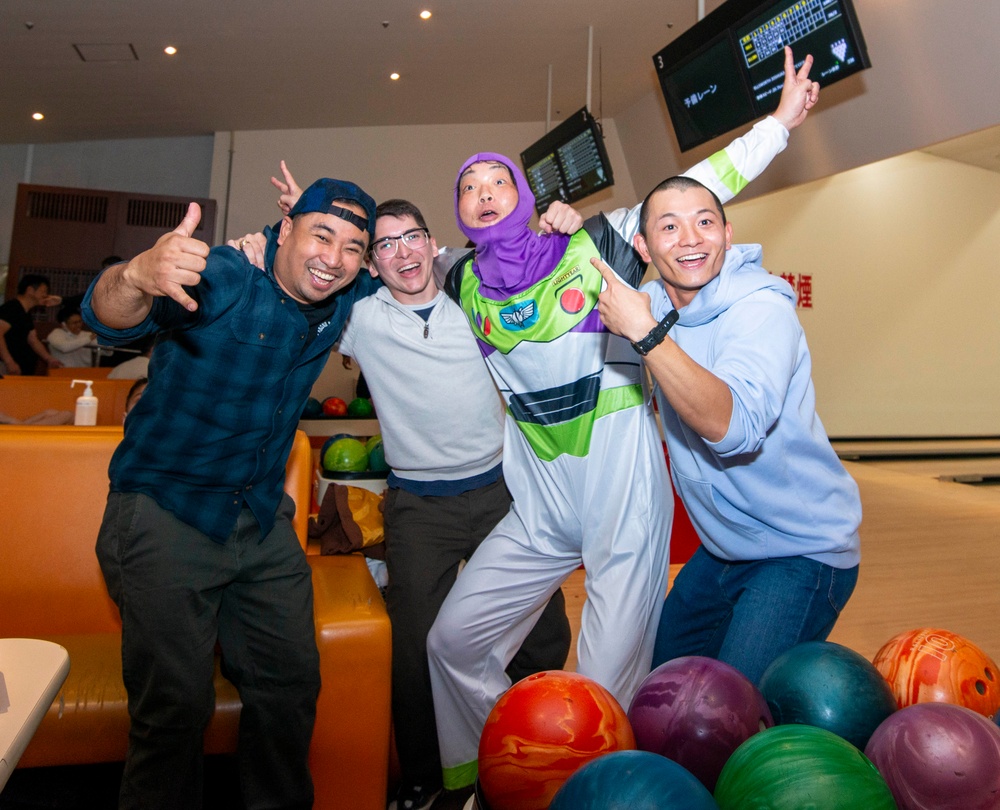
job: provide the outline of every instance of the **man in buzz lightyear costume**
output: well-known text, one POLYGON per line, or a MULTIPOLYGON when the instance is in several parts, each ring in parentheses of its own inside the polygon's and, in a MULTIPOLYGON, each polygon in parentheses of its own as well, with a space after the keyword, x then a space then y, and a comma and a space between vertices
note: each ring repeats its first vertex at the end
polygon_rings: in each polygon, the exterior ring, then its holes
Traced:
MULTIPOLYGON (((596 302, 604 281, 589 259, 601 255, 629 285, 638 286, 646 267, 631 243, 638 230, 640 206, 590 218, 575 235, 537 234, 528 228, 535 202, 525 177, 510 159, 491 152, 473 155, 457 173, 456 212, 460 229, 477 246, 474 258, 463 258, 449 274, 447 289, 464 310, 507 407, 503 470, 515 505, 473 557, 446 599, 428 637, 428 652, 446 789, 456 790, 476 781, 479 737, 490 710, 510 684, 504 670, 553 592, 581 563, 585 566, 587 599, 581 615, 577 671, 605 686, 625 708, 649 669, 667 578, 672 499, 661 443, 640 358, 667 333, 667 319, 635 345, 608 332, 600 320, 596 302)), ((801 123, 818 98, 818 85, 808 80, 810 56, 796 74, 790 49, 786 49, 785 83, 777 111, 747 134, 687 172, 728 202, 786 146, 789 130, 801 123)))

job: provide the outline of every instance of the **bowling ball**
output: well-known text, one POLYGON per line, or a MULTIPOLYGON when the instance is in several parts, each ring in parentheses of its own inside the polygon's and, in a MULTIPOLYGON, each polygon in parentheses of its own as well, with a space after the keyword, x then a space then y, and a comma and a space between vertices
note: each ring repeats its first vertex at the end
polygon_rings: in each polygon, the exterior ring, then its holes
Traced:
POLYGON ((922 703, 903 708, 882 723, 872 736, 865 751, 885 779, 901 810, 975 810, 1000 807, 1000 729, 990 720, 968 708, 944 703, 922 703))
POLYGON ((351 434, 345 433, 341 433, 328 437, 322 446, 319 455, 322 467, 322 461, 331 445, 340 439, 345 438, 355 438, 351 434))
POLYGON ((344 416, 347 412, 347 405, 345 401, 338 397, 329 397, 322 401, 322 411, 325 416, 344 416))
POLYGON ((634 732, 638 749, 658 754, 678 763, 695 775, 709 791, 714 789, 718 776, 730 755, 751 735, 774 725, 771 713, 761 693, 748 678, 732 666, 708 657, 687 656, 668 661, 653 670, 640 685, 627 712, 634 732))
POLYGON ((602 754, 635 748, 635 740, 625 712, 610 693, 598 683, 580 674, 553 670, 534 674, 513 685, 500 697, 487 719, 480 739, 478 761, 479 782, 490 810, 546 810, 558 790, 570 775, 583 765, 602 754))
POLYGON ((366 471, 368 462, 368 455, 362 442, 352 437, 332 439, 321 451, 321 464, 324 470, 340 472, 351 471, 366 471))
POLYGON ((993 717, 1000 708, 1000 670, 995 662, 981 649, 968 639, 946 630, 930 628, 921 628, 898 634, 883 645, 873 659, 874 665, 887 681, 900 708, 917 703, 934 702, 962 705, 988 717, 993 717))
POLYGON ((890 689, 876 668, 864 657, 844 646, 826 641, 814 641, 796 645, 778 656, 761 676, 760 689, 770 708, 776 724, 799 723, 821 727, 842 737, 860 749, 864 748, 874 730, 897 708, 890 689))
POLYGON ((321 401, 314 397, 309 397, 304 406, 301 417, 303 419, 314 419, 319 417, 323 414, 321 401))
POLYGON ((651 752, 626 750, 605 754, 587 763, 569 777, 556 794, 550 806, 550 810, 718 810, 718 806, 710 793, 696 777, 677 763, 651 752))
POLYGON ((801 810, 806 807, 814 810, 896 810, 895 801, 885 781, 868 758, 852 744, 831 732, 814 726, 794 724, 777 726, 754 735, 739 747, 726 764, 719 777, 714 796, 721 810, 801 810))
POLYGON ((372 471, 382 472, 388 470, 389 467, 386 461, 384 447, 380 438, 379 441, 373 444, 370 439, 366 446, 368 453, 368 469, 372 471))
POLYGON ((347 414, 354 418, 369 418, 373 413, 373 407, 371 400, 359 397, 352 400, 347 406, 347 414))

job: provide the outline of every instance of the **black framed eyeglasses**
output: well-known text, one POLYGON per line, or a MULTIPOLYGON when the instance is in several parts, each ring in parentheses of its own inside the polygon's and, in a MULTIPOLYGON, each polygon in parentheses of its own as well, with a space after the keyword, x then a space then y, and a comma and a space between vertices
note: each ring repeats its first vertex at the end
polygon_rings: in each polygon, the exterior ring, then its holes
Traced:
POLYGON ((400 241, 404 243, 408 249, 415 250, 423 247, 429 242, 429 231, 425 228, 413 228, 398 236, 390 237, 384 237, 373 242, 371 249, 372 254, 376 259, 387 260, 396 255, 400 241))

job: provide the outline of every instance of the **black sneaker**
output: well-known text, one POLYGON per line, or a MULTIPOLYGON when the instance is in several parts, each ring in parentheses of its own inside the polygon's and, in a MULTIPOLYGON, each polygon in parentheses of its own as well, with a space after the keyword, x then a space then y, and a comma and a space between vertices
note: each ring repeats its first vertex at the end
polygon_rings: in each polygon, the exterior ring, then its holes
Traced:
POLYGON ((395 799, 389 803, 387 810, 429 810, 442 791, 440 787, 433 789, 427 788, 421 785, 404 784, 400 788, 395 799))

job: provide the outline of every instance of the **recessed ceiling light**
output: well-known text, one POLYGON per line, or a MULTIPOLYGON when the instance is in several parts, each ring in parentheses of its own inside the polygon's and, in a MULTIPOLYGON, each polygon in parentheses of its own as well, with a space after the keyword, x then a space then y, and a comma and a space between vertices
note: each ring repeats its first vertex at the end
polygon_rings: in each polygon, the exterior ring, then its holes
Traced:
POLYGON ((390 79, 394 81, 398 80, 400 78, 400 74, 396 72, 394 72, 390 74, 390 79))
POLYGON ((177 54, 177 48, 171 45, 164 48, 164 53, 171 56, 177 54))
POLYGON ((432 14, 429 10, 424 10, 420 12, 420 19, 427 20, 431 18, 432 14))
POLYGON ((36 112, 32 114, 32 118, 37 121, 40 121, 44 119, 44 114, 40 112, 36 112))

